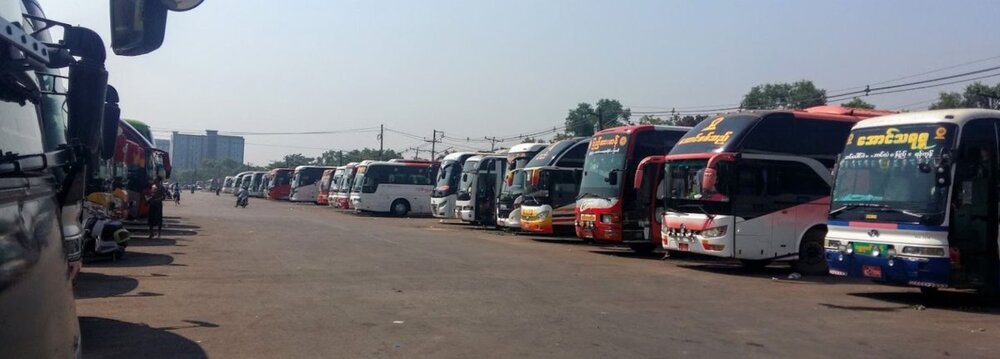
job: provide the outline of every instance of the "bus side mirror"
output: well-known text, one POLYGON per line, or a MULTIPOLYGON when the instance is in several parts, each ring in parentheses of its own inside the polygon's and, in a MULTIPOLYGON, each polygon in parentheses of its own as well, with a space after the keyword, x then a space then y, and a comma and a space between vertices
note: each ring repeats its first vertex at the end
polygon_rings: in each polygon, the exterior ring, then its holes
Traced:
POLYGON ((107 85, 106 97, 104 108, 104 115, 101 134, 101 158, 105 160, 113 158, 117 141, 118 125, 121 119, 120 118, 121 113, 119 105, 119 97, 115 88, 111 85, 107 85))
POLYGON ((710 193, 715 191, 715 187, 717 182, 717 176, 715 168, 705 168, 703 174, 701 190, 702 193, 710 193))
POLYGON ((934 169, 935 175, 935 185, 942 187, 949 186, 951 183, 951 175, 950 171, 954 155, 951 150, 943 150, 938 160, 934 169))
POLYGON ((145 54, 155 50, 162 45, 165 33, 167 11, 186 11, 194 8, 201 4, 204 0, 110 0, 110 7, 112 47, 115 54, 126 56, 135 56, 145 54))
MULTIPOLYGON (((105 146, 101 141, 102 133, 107 128, 103 125, 108 86, 108 73, 105 68, 106 55, 103 42, 98 34, 92 30, 80 27, 66 27, 64 35, 64 44, 69 51, 66 58, 57 61, 61 63, 68 63, 69 71, 69 86, 66 99, 68 109, 67 128, 68 141, 83 146, 93 153, 101 150, 105 146), (71 61, 69 57, 80 57, 78 61, 71 61)), ((117 122, 115 122, 115 132, 110 135, 110 141, 114 141, 117 134, 117 122)), ((113 143, 109 154, 113 154, 113 143)))

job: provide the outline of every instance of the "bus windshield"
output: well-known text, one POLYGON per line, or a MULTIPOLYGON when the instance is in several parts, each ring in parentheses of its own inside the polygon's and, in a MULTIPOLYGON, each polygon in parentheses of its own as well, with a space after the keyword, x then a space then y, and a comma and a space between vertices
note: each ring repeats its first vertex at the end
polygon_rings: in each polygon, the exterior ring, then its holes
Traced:
POLYGON ((755 115, 748 115, 744 114, 726 116, 702 121, 681 138, 678 142, 670 151, 670 155, 681 154, 689 154, 719 152, 725 151, 730 147, 739 142, 738 138, 750 128, 760 117, 755 115))
POLYGON ((362 189, 364 181, 365 175, 366 170, 367 172, 367 167, 359 167, 354 177, 352 185, 351 192, 356 192, 360 193, 362 189))
POLYGON ((442 167, 439 172, 436 185, 432 194, 436 196, 446 196, 456 192, 461 175, 462 167, 457 161, 450 160, 444 162, 442 167))
POLYGON ((459 192, 468 193, 470 192, 474 177, 476 179, 476 173, 479 166, 479 161, 467 160, 464 164, 462 170, 462 174, 459 188, 459 192))
POLYGON ((622 184, 623 173, 625 168, 629 140, 627 134, 607 134, 595 135, 592 140, 586 156, 580 192, 582 197, 588 197, 613 198, 618 197, 622 184), (611 174, 617 175, 617 180, 613 183, 608 179, 611 174))
POLYGON ((524 204, 530 206, 545 205, 549 205, 555 208, 561 207, 575 202, 579 187, 578 183, 580 178, 579 170, 565 169, 542 169, 538 174, 537 185, 532 185, 531 181, 526 181, 524 188, 524 204))
POLYGON ((526 174, 523 169, 516 169, 510 173, 511 179, 509 185, 505 182, 500 195, 502 197, 506 196, 515 197, 523 192, 525 188, 525 184, 526 174))
POLYGON ((946 206, 947 187, 936 185, 935 163, 943 150, 951 148, 956 126, 949 124, 921 124, 899 126, 855 129, 851 134, 838 166, 833 196, 831 218, 846 220, 866 220, 919 223, 931 225, 943 223, 946 206))
MULTIPOLYGON (((712 191, 703 191, 702 184, 708 159, 669 161, 664 164, 665 177, 664 178, 666 207, 675 211, 693 212, 689 207, 695 207, 699 211, 703 212, 707 211, 713 214, 728 214, 728 204, 731 193, 728 184, 732 180, 730 172, 729 162, 720 162, 715 165, 717 180, 712 191)), ((745 185, 752 187, 756 185, 749 182, 745 185)))

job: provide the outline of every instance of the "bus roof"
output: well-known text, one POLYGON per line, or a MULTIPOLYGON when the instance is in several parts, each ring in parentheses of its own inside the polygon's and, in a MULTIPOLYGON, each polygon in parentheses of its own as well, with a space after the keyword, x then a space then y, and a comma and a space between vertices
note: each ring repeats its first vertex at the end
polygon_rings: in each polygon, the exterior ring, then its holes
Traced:
POLYGON ((627 125, 610 128, 595 132, 594 135, 604 134, 621 133, 644 131, 657 129, 655 130, 673 131, 686 132, 691 129, 690 127, 674 126, 646 125, 633 125, 627 125))
POLYGON ((507 153, 510 154, 530 152, 537 152, 543 149, 549 145, 545 143, 522 143, 520 144, 514 145, 509 149, 507 153))
POLYGON ((969 120, 990 117, 996 118, 1000 117, 1000 111, 996 110, 978 109, 947 109, 943 110, 935 110, 894 114, 866 119, 858 123, 854 128, 864 128, 896 125, 913 124, 952 123, 962 125, 969 120))
POLYGON ((299 166, 295 167, 295 171, 299 171, 307 169, 322 169, 333 168, 335 167, 327 166, 323 166, 305 165, 301 165, 303 166, 299 166))
POLYGON ((464 156, 472 156, 478 154, 474 152, 452 152, 454 153, 450 153, 442 158, 442 161, 448 160, 452 160, 456 161, 460 159, 464 156))
POLYGON ((470 161, 474 160, 477 161, 481 161, 484 159, 489 158, 502 159, 506 160, 506 156, 497 154, 477 154, 466 159, 466 161, 470 161))
POLYGON ((375 162, 368 163, 366 167, 383 166, 394 166, 417 167, 432 167, 438 164, 435 162, 425 162, 427 161, 419 162, 402 162, 380 161, 373 161, 375 162))
POLYGON ((268 171, 269 172, 273 172, 275 173, 289 171, 293 171, 293 169, 287 168, 274 168, 268 171))

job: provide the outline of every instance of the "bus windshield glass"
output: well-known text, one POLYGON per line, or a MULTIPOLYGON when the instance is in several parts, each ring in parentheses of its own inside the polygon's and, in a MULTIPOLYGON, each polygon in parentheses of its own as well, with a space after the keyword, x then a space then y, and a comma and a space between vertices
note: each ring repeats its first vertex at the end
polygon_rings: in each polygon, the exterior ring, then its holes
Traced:
POLYGON ((450 160, 444 162, 439 172, 435 189, 432 194, 438 196, 445 196, 457 192, 458 183, 461 176, 462 166, 456 161, 450 160))
POLYGON ((510 173, 511 178, 509 186, 505 181, 500 197, 507 196, 516 196, 521 194, 524 190, 526 174, 522 169, 517 169, 510 173))
MULTIPOLYGON (((728 184, 733 177, 730 173, 730 162, 722 161, 715 165, 717 179, 716 184, 711 191, 704 191, 702 184, 708 159, 691 160, 668 161, 664 164, 666 196, 666 207, 674 211, 695 212, 703 212, 707 211, 712 214, 727 214, 730 192, 728 184), (697 207, 693 210, 687 207, 697 207)), ((746 186, 754 186, 755 184, 749 182, 746 186)))
POLYGON ((614 133, 595 135, 592 139, 584 163, 584 170, 580 193, 581 197, 613 198, 618 197, 622 185, 622 181, 630 140, 628 134, 614 133), (608 180, 610 175, 616 176, 617 180, 613 182, 608 180))
POLYGON ((760 117, 755 115, 744 115, 719 116, 715 118, 702 121, 683 136, 671 150, 670 155, 719 152, 723 152, 733 146, 739 141, 739 137, 747 131, 760 117))
POLYGON ((365 174, 367 167, 359 167, 354 177, 351 192, 361 192, 363 186, 365 174))
POLYGON ((838 165, 837 174, 832 201, 831 218, 843 220, 865 220, 918 223, 933 225, 943 223, 946 206, 947 187, 936 185, 935 164, 943 150, 951 148, 956 127, 951 124, 921 124, 857 129, 852 131, 838 165))
POLYGON ((462 170, 462 175, 460 181, 460 186, 459 191, 462 192, 469 193, 479 165, 479 161, 467 160, 464 164, 462 170))

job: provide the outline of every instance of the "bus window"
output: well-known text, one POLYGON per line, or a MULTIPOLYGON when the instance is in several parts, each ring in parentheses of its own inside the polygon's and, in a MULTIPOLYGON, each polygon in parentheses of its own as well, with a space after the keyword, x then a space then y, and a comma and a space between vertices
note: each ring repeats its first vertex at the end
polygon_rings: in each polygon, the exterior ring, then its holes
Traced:
POLYGON ((583 167, 584 160, 589 142, 580 142, 564 154, 555 165, 558 167, 579 168, 583 167))
POLYGON ((830 190, 830 186, 810 167, 802 163, 796 162, 778 162, 773 164, 772 172, 773 174, 770 179, 773 185, 769 186, 769 194, 775 197, 775 200, 791 204, 799 204, 813 201, 822 197, 829 196, 830 190))
POLYGON ((738 213, 745 219, 753 218, 773 212, 771 208, 773 203, 767 194, 767 187, 768 179, 771 175, 769 166, 765 163, 761 162, 760 161, 742 161, 735 166, 736 175, 734 179, 735 183, 730 196, 732 203, 733 212, 738 213))
MULTIPOLYGON (((758 123, 743 141, 743 147, 748 152, 763 152, 798 153, 794 127, 796 123, 794 116, 789 113, 772 113, 759 120, 758 123)), ((839 149, 834 153, 840 153, 839 149)))

